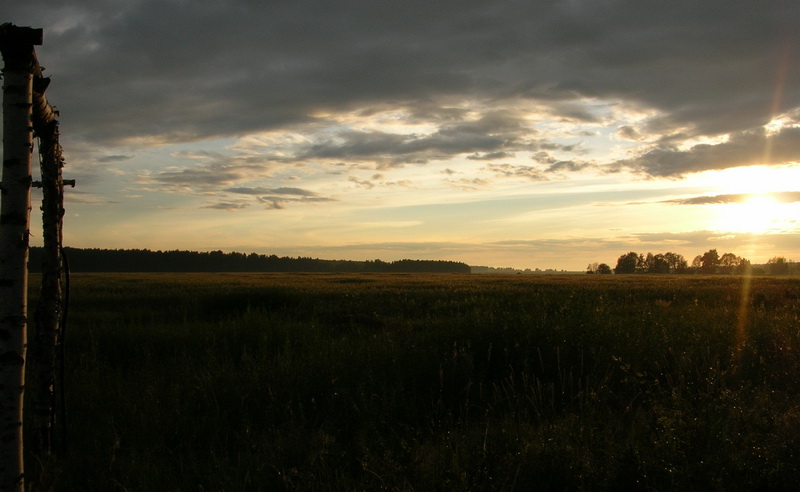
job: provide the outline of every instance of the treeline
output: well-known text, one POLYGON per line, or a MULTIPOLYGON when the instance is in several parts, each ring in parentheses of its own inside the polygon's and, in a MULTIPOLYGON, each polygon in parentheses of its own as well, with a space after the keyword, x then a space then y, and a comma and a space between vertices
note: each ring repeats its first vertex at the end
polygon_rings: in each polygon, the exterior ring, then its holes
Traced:
MULTIPOLYGON (((279 257, 275 255, 261 255, 254 253, 247 254, 235 252, 227 253, 220 251, 203 252, 189 251, 153 251, 146 249, 96 249, 64 248, 71 271, 78 272, 308 272, 333 273, 471 273, 468 264, 451 261, 425 260, 413 260, 407 259, 390 262, 378 260, 359 261, 343 260, 328 260, 306 257, 279 257)), ((42 248, 32 247, 30 251, 29 269, 33 272, 40 272, 42 248)))
POLYGON ((634 252, 630 252, 619 257, 616 265, 613 269, 606 263, 593 263, 588 266, 586 272, 592 274, 619 274, 652 273, 660 274, 673 273, 680 274, 693 273, 716 274, 770 274, 775 275, 788 274, 798 270, 797 264, 783 257, 773 257, 764 265, 752 265, 749 260, 731 253, 725 253, 720 255, 715 248, 695 257, 690 265, 682 255, 672 252, 653 254, 649 252, 645 255, 634 252))
POLYGON ((519 269, 511 267, 500 267, 478 266, 471 266, 471 273, 476 274, 550 274, 567 273, 567 271, 562 269, 563 270, 550 269, 542 270, 538 268, 532 270, 529 268, 523 269, 519 269))

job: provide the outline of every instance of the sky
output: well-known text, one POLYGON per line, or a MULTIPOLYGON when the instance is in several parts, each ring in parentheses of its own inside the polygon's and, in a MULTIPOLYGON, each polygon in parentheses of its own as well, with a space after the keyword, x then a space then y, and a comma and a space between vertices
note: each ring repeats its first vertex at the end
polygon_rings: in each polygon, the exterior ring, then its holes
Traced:
MULTIPOLYGON (((46 96, 60 112, 61 140, 66 159, 64 177, 78 182, 66 191, 65 245, 73 247, 222 251, 355 260, 437 259, 500 267, 581 270, 594 261, 612 265, 626 252, 681 253, 689 261, 712 248, 762 263, 775 256, 800 259, 800 2, 601 0, 528 1, 346 0, 329 1, 183 0, 30 0, 3 4, 0 21, 44 29, 44 42, 35 52, 51 81, 46 96)), ((33 213, 32 245, 40 239, 38 214, 33 213)))

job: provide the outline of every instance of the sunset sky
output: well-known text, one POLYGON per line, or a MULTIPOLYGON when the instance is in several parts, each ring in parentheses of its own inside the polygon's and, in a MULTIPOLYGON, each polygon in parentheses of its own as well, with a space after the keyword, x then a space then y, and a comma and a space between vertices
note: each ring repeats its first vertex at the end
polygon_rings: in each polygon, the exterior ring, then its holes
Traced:
MULTIPOLYGON (((0 21, 44 29, 44 44, 35 49, 52 82, 46 96, 60 111, 62 143, 66 156, 65 178, 77 180, 77 188, 66 190, 65 245, 75 247, 216 250, 336 259, 438 259, 501 267, 581 270, 594 261, 612 265, 625 252, 682 253, 688 261, 713 247, 761 263, 776 255, 800 261, 800 1, 753 2, 620 0, 510 1, 99 0, 7 1, 0 10, 0 21)), ((34 205, 33 244, 41 238, 38 206, 34 205)))

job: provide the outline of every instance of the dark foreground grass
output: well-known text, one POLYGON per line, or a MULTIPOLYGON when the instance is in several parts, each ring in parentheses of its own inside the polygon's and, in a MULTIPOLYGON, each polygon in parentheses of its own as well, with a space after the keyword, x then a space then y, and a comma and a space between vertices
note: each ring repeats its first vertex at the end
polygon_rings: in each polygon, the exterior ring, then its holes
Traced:
POLYGON ((800 287, 799 279, 769 278, 638 276, 290 275, 183 274, 179 275, 75 275, 67 346, 68 454, 47 459, 27 458, 28 478, 33 490, 522 490, 795 490, 800 483, 800 287))

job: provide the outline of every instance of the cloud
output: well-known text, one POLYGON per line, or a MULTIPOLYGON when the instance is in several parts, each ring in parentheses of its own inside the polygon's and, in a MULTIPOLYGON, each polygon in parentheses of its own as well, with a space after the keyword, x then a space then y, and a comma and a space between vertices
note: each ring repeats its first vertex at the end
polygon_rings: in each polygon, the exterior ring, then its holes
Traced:
POLYGON ((795 203, 800 202, 800 191, 796 192, 777 192, 760 195, 748 194, 728 194, 704 196, 699 196, 667 201, 664 203, 669 203, 681 205, 702 205, 715 204, 744 203, 756 196, 766 196, 780 203, 795 203))
POLYGON ((304 189, 292 187, 279 187, 275 188, 257 187, 232 187, 221 190, 221 191, 234 194, 255 196, 257 202, 263 205, 268 209, 273 209, 277 210, 286 208, 287 202, 303 202, 308 203, 329 202, 336 201, 335 199, 322 196, 317 193, 304 189))
POLYGON ((697 144, 686 150, 681 149, 671 144, 657 146, 635 158, 617 161, 616 165, 655 177, 679 177, 689 173, 761 164, 769 165, 800 161, 800 127, 786 127, 775 133, 770 135, 762 128, 733 133, 726 142, 717 144, 697 144))
POLYGON ((154 179, 159 182, 166 184, 178 186, 197 186, 201 187, 222 186, 249 179, 249 176, 237 169, 223 169, 215 170, 204 167, 188 168, 177 171, 167 171, 159 173, 154 179))
MULTIPOLYGON (((760 127, 773 115, 800 106, 798 67, 789 63, 797 46, 797 10, 794 1, 778 0, 759 7, 717 0, 663 4, 626 0, 611 2, 461 2, 457 9, 446 3, 412 0, 380 6, 363 0, 323 3, 304 0, 282 4, 236 1, 196 0, 189 10, 179 1, 138 0, 124 5, 51 2, 37 2, 37 9, 24 5, 8 5, 7 18, 45 28, 45 44, 40 50, 54 80, 51 89, 71 132, 89 141, 108 143, 155 137, 173 142, 240 134, 313 122, 315 113, 390 104, 408 107, 423 121, 441 123, 462 119, 468 110, 448 103, 452 101, 535 100, 548 107, 550 115, 582 123, 598 121, 597 113, 587 110, 586 100, 622 100, 658 111, 646 124, 648 131, 670 132, 684 127, 694 134, 718 134, 760 127)), ((484 142, 485 151, 497 151, 495 143, 484 142)))
POLYGON ((569 121, 583 123, 597 123, 601 121, 597 114, 591 111, 584 105, 577 102, 565 102, 552 105, 550 109, 551 114, 563 121, 569 121))
POLYGON ((497 151, 483 154, 475 153, 467 156, 467 159, 474 160, 496 160, 500 159, 513 157, 514 155, 513 153, 502 151, 497 151))
POLYGON ((106 155, 108 156, 103 156, 96 158, 97 162, 102 163, 116 162, 120 162, 128 160, 132 158, 132 156, 126 155, 106 155))
MULTIPOLYGON (((265 204, 271 209, 284 209, 287 202, 302 202, 309 203, 335 201, 334 199, 303 188, 282 186, 246 186, 252 184, 280 181, 271 178, 270 174, 276 163, 269 157, 247 154, 224 155, 219 153, 202 151, 182 151, 171 156, 195 161, 199 164, 177 168, 168 168, 154 175, 144 174, 137 179, 141 185, 160 185, 160 187, 151 187, 148 191, 166 191, 172 193, 188 195, 211 195, 224 196, 228 194, 253 196, 258 203, 265 204)), ((223 200, 215 204, 203 206, 209 208, 230 210, 244 207, 246 202, 223 200)), ((290 176, 284 181, 298 181, 290 176)))
POLYGON ((348 179, 348 181, 353 183, 360 187, 367 189, 372 189, 375 185, 374 181, 361 179, 351 176, 348 179))
POLYGON ((205 206, 203 208, 223 210, 231 211, 243 209, 249 207, 249 204, 242 202, 218 202, 213 204, 205 206))
POLYGON ((256 195, 263 195, 267 194, 280 195, 286 195, 304 197, 316 198, 320 196, 313 192, 299 188, 287 187, 271 188, 255 187, 253 188, 243 187, 226 188, 224 191, 237 194, 256 195))
POLYGON ((264 204, 264 209, 280 210, 286 208, 282 200, 275 200, 259 199, 260 202, 264 204))
POLYGON ((725 195, 699 196, 673 200, 668 200, 664 203, 668 203, 682 205, 700 205, 717 204, 740 203, 744 202, 750 195, 746 194, 729 194, 725 195))
POLYGON ((619 139, 633 141, 638 141, 643 138, 641 134, 637 129, 629 125, 625 125, 618 128, 615 134, 619 139))
POLYGON ((512 155, 510 151, 530 148, 532 144, 526 138, 535 132, 524 118, 509 110, 493 110, 482 114, 479 118, 444 122, 429 133, 417 133, 405 134, 374 130, 368 131, 347 129, 336 132, 317 141, 296 146, 286 158, 295 161, 306 161, 318 159, 341 160, 352 162, 373 162, 379 169, 402 166, 406 164, 424 164, 432 160, 447 160, 459 155, 468 154, 467 158, 483 160, 512 155))
POLYGON ((542 170, 531 166, 516 165, 508 164, 488 164, 485 169, 490 172, 494 173, 496 176, 505 177, 510 177, 525 178, 534 181, 545 181, 549 179, 542 170))
POLYGON ((354 184, 358 187, 369 190, 375 188, 376 186, 389 187, 393 187, 414 188, 414 183, 410 180, 393 180, 395 181, 386 180, 384 175, 380 174, 375 174, 368 179, 362 179, 355 176, 349 176, 348 181, 354 184))
POLYGON ((593 167, 593 164, 586 162, 580 162, 569 160, 571 161, 558 161, 551 164, 546 170, 547 173, 578 172, 590 167, 593 167))
POLYGON ((800 202, 800 191, 793 192, 781 192, 771 193, 767 195, 778 202, 783 203, 795 203, 800 202))
POLYGON ((172 157, 189 160, 195 163, 189 166, 167 168, 153 175, 144 176, 139 179, 143 182, 161 184, 174 189, 186 188, 201 191, 207 191, 215 188, 231 186, 235 184, 268 177, 276 163, 267 156, 247 154, 225 155, 217 152, 199 151, 193 152, 183 151, 172 154, 172 157))
POLYGON ((95 194, 86 193, 74 190, 71 190, 65 194, 65 200, 67 204, 101 205, 103 206, 118 203, 120 201, 109 198, 103 196, 99 196, 95 194))

